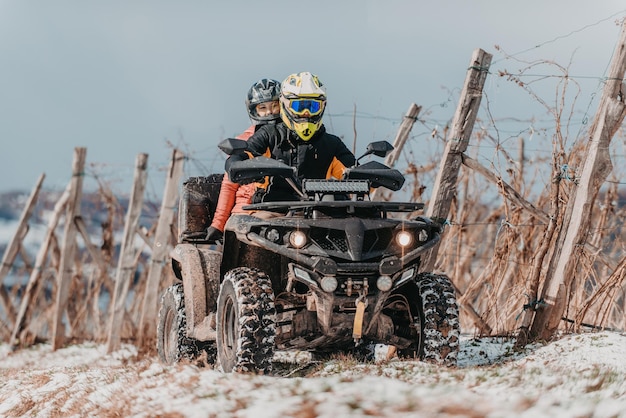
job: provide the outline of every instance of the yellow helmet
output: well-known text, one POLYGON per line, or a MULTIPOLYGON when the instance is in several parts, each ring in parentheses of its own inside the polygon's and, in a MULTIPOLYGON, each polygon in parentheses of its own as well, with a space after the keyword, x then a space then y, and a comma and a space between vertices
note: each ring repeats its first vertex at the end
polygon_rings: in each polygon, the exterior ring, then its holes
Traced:
POLYGON ((280 106, 280 114, 283 121, 289 129, 295 132, 302 140, 307 141, 316 133, 322 124, 321 120, 325 109, 326 101, 326 92, 325 88, 318 78, 309 72, 302 72, 290 75, 281 83, 280 106))

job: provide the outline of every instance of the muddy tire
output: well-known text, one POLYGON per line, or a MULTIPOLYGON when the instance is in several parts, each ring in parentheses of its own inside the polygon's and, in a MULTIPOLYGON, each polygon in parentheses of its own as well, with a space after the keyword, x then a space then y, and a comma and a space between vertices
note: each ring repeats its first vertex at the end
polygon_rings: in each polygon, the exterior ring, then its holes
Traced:
POLYGON ((228 372, 267 374, 271 373, 275 338, 275 315, 274 296, 270 279, 262 272, 256 269, 246 268, 235 268, 226 274, 220 288, 217 305, 217 355, 218 361, 223 371, 228 372))
POLYGON ((459 345, 460 333, 459 312, 454 287, 447 276, 428 273, 423 273, 418 276, 416 283, 419 290, 422 307, 423 323, 421 335, 423 340, 421 358, 425 362, 451 367, 456 366, 460 347, 459 345))
POLYGON ((183 287, 181 283, 177 283, 166 289, 161 299, 157 329, 157 350, 159 358, 163 363, 170 364, 174 364, 183 360, 192 361, 196 360, 201 354, 206 353, 206 362, 210 364, 215 361, 215 343, 199 341, 186 337, 186 320, 183 287))

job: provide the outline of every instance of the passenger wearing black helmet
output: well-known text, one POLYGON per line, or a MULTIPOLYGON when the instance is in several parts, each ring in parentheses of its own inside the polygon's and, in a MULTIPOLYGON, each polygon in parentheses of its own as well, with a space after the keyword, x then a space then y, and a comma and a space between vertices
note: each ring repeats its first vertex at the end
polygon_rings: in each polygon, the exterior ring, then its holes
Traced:
MULTIPOLYGON (((266 124, 276 124, 280 119, 280 109, 279 105, 280 85, 279 81, 264 78, 253 84, 248 91, 245 102, 247 111, 252 125, 236 138, 246 140, 262 126, 266 124)), ((226 173, 221 184, 220 193, 211 225, 207 230, 206 240, 215 241, 221 238, 223 233, 225 224, 232 213, 244 212, 241 207, 250 203, 256 188, 254 184, 240 185, 229 180, 228 174, 226 173)))

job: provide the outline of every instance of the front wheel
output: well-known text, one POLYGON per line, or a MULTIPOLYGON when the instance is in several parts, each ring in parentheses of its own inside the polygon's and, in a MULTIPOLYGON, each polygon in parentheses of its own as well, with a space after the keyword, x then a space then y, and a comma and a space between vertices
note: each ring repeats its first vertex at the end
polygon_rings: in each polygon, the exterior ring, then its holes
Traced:
POLYGON ((459 312, 454 288, 448 276, 429 273, 423 273, 418 276, 417 280, 422 306, 423 318, 424 322, 422 331, 423 339, 423 360, 432 363, 452 367, 456 366, 460 347, 459 343, 460 334, 459 312))
POLYGON ((269 374, 272 368, 271 361, 274 353, 275 331, 275 315, 274 296, 270 279, 260 270, 242 267, 233 269, 226 274, 220 288, 217 304, 217 353, 219 364, 224 372, 231 372, 269 374))

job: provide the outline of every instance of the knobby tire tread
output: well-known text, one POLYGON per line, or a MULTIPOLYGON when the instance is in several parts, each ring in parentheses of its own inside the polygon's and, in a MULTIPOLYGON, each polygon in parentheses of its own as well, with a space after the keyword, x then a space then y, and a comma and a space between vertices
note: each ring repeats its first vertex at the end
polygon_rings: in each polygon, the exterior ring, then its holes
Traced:
POLYGON ((238 340, 235 365, 233 371, 240 373, 270 374, 272 370, 272 361, 275 343, 275 315, 274 296, 271 281, 264 272, 253 268, 240 267, 232 270, 226 274, 225 280, 232 280, 237 300, 237 308, 239 312, 239 325, 238 340))
POLYGON ((456 367, 460 345, 460 334, 459 311, 454 288, 448 276, 429 273, 421 273, 416 281, 421 296, 424 319, 423 334, 424 341, 423 350, 423 361, 449 367, 456 367))

